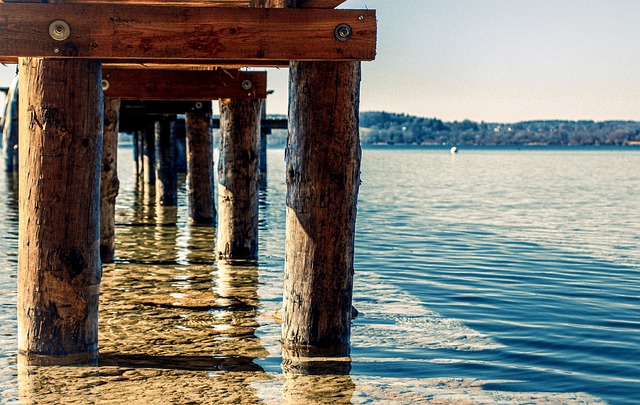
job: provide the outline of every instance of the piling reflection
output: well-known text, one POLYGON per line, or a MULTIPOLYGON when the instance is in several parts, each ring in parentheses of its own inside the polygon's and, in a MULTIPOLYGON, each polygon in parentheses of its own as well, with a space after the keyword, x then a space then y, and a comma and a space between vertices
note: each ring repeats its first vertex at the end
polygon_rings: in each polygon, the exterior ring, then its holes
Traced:
POLYGON ((254 383, 272 379, 255 360, 269 355, 255 333, 259 325, 258 268, 256 263, 215 263, 215 228, 189 225, 177 207, 158 207, 148 193, 133 193, 122 196, 134 202, 118 210, 116 237, 116 263, 104 266, 101 289, 99 337, 100 347, 99 364, 92 366, 34 366, 21 362, 18 366, 19 399, 23 403, 145 403, 252 404, 260 402, 254 383))
POLYGON ((6 202, 8 215, 7 216, 7 221, 17 223, 18 219, 18 205, 19 201, 18 196, 18 172, 10 172, 4 174, 6 183, 6 202))
POLYGON ((283 399, 285 404, 350 404, 355 388, 355 384, 349 374, 351 370, 351 359, 347 357, 305 357, 293 350, 283 348, 282 368, 284 377, 283 392, 283 399))

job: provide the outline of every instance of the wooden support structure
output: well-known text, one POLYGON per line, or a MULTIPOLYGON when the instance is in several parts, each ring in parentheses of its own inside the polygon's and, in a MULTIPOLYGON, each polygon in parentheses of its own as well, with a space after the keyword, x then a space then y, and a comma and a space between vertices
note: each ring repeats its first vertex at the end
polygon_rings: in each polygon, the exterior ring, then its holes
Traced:
POLYGON ((120 100, 108 98, 104 100, 104 122, 101 177, 100 182, 100 255, 102 263, 111 263, 114 261, 115 244, 115 208, 116 200, 119 190, 119 182, 117 170, 118 123, 119 116, 120 100))
POLYGON ((262 100, 242 99, 220 99, 221 130, 220 153, 218 167, 218 211, 217 256, 221 259, 257 259, 258 251, 258 239, 259 151, 260 123, 262 100))
POLYGON ((354 242, 357 198, 360 180, 359 103, 360 64, 356 62, 293 62, 290 68, 289 138, 286 152, 287 200, 287 226, 282 340, 285 346, 305 352, 344 355, 348 354, 352 305, 354 242))
POLYGON ((54 356, 57 362, 91 360, 97 357, 98 327, 98 303, 101 272, 99 249, 100 160, 102 145, 103 113, 102 92, 100 88, 101 68, 99 61, 78 59, 52 60, 20 58, 20 78, 20 190, 19 248, 18 257, 18 350, 33 360, 43 356, 54 356))
POLYGON ((187 152, 187 182, 189 201, 189 218, 191 223, 202 225, 215 225, 216 215, 214 196, 213 146, 213 139, 211 125, 211 113, 186 113, 187 152))
POLYGON ((175 116, 169 116, 161 119, 155 122, 155 128, 156 174, 156 199, 158 203, 163 206, 177 206, 177 178, 176 155, 176 143, 175 116))
POLYGON ((90 58, 101 59, 105 62, 127 59, 151 60, 155 61, 183 59, 216 65, 239 63, 242 67, 262 61, 315 60, 371 60, 375 59, 376 27, 375 11, 364 10, 290 9, 231 8, 200 5, 196 6, 146 5, 119 3, 46 4, 29 3, 0 3, 0 13, 3 17, 0 41, 0 55, 11 56, 90 58))
POLYGON ((1 140, 3 168, 5 172, 18 172, 18 152, 17 148, 18 144, 18 115, 19 93, 17 77, 8 89, 5 104, 5 110, 3 114, 3 120, 1 140))
POLYGON ((211 71, 196 71, 184 70, 103 68, 103 85, 105 97, 110 97, 131 100, 213 100, 221 98, 266 98, 266 72, 243 72, 231 69, 218 69, 211 71))
MULTIPOLYGON (((33 360, 46 355, 49 362, 86 361, 97 356, 97 315, 100 275, 100 165, 116 168, 107 150, 102 161, 103 86, 108 99, 123 98, 119 122, 121 129, 132 128, 137 135, 138 174, 143 173, 145 186, 150 196, 156 183, 156 154, 158 158, 158 198, 162 204, 173 204, 173 186, 166 182, 165 172, 175 172, 166 165, 174 161, 169 123, 159 124, 158 138, 153 124, 164 114, 186 114, 190 126, 205 133, 211 99, 221 98, 221 152, 219 166, 219 207, 217 256, 222 259, 257 259, 258 205, 261 105, 266 93, 266 79, 257 72, 237 71, 241 67, 290 66, 289 138, 286 155, 287 173, 287 225, 282 343, 293 356, 349 354, 354 237, 360 161, 358 118, 360 61, 375 59, 376 13, 369 10, 335 10, 342 0, 193 0, 127 0, 123 2, 70 0, 66 4, 4 1, 0 4, 0 62, 20 63, 20 192, 18 304, 19 350, 33 360), (158 94, 175 100, 170 104, 155 104, 158 94), (156 115, 139 120, 151 105, 156 115)), ((111 202, 115 179, 104 179, 103 197, 111 202)), ((104 235, 103 258, 113 259, 112 242, 104 235)), ((216 215, 203 210, 192 215, 207 223, 216 215)), ((209 139, 205 137, 200 146, 208 162, 209 139)), ((106 127, 111 135, 115 120, 108 113, 106 127)))

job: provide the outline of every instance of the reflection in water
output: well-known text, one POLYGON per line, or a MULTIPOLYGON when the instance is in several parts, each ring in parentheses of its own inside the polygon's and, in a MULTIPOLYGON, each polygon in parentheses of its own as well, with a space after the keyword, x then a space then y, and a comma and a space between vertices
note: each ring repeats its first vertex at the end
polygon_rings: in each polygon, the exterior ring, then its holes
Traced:
POLYGON ((22 362, 18 364, 19 399, 25 403, 95 402, 170 403, 259 403, 255 390, 250 384, 271 379, 254 360, 268 356, 257 335, 259 309, 257 264, 214 263, 215 229, 190 225, 179 208, 155 206, 155 199, 148 193, 137 193, 122 196, 129 205, 118 210, 116 237, 117 262, 104 266, 100 306, 100 356, 98 366, 32 366, 22 362))
POLYGON ((282 388, 284 403, 290 405, 303 403, 308 404, 350 404, 356 386, 349 375, 351 368, 351 359, 347 357, 314 358, 302 357, 290 350, 283 348, 283 356, 282 367, 284 378, 284 383, 282 388))

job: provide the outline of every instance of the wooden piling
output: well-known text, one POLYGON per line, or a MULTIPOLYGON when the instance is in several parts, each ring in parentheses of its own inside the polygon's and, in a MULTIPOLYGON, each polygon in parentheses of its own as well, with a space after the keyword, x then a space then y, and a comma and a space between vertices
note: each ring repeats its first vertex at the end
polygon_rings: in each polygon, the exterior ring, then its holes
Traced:
POLYGON ((1 140, 4 171, 9 173, 18 171, 18 154, 17 150, 18 142, 18 110, 19 98, 18 81, 16 77, 10 87, 6 97, 6 106, 3 117, 2 136, 1 140))
POLYGON ((156 159, 155 136, 155 123, 147 123, 145 127, 143 143, 143 174, 144 184, 155 187, 156 179, 156 159))
POLYGON ((176 144, 175 117, 166 117, 155 122, 155 139, 156 161, 156 199, 159 204, 165 206, 177 206, 177 178, 176 155, 176 144))
POLYGON ((262 188, 266 188, 267 182, 267 135, 272 131, 267 127, 262 124, 267 118, 266 113, 266 100, 265 98, 261 111, 261 119, 260 142, 259 140, 260 148, 259 164, 260 176, 260 184, 262 188))
POLYGON ((104 123, 101 180, 100 185, 100 255, 103 263, 111 263, 114 261, 115 244, 115 206, 116 200, 119 190, 119 183, 117 167, 118 126, 120 99, 105 99, 104 106, 104 123))
POLYGON ((211 114, 195 112, 186 114, 187 160, 188 169, 187 182, 189 201, 189 218, 191 223, 211 226, 215 225, 216 215, 214 196, 213 145, 213 139, 211 127, 211 114))
POLYGON ((20 201, 18 275, 18 350, 36 362, 44 356, 51 362, 71 362, 92 360, 97 357, 98 326, 98 303, 101 274, 99 247, 100 174, 103 120, 103 104, 101 86, 101 65, 99 60, 21 58, 19 62, 20 78, 20 201))
POLYGON ((140 185, 144 185, 144 170, 145 164, 144 160, 145 152, 144 154, 145 146, 144 148, 145 142, 146 133, 144 129, 137 129, 135 132, 135 136, 134 140, 135 144, 134 146, 137 150, 136 159, 136 166, 137 180, 140 185))
POLYGON ((175 136, 175 150, 176 156, 175 160, 176 164, 176 169, 178 174, 187 174, 186 142, 186 124, 185 120, 180 120, 176 119, 174 124, 175 136))
POLYGON ((294 349, 304 354, 346 355, 349 351, 350 326, 352 315, 353 266, 356 205, 360 179, 359 174, 361 153, 359 139, 359 98, 360 62, 292 62, 290 67, 289 112, 289 134, 286 157, 287 207, 285 273, 282 340, 285 347, 294 349))
POLYGON ((258 99, 220 99, 220 152, 218 168, 218 212, 217 257, 228 259, 258 259, 258 238, 259 152, 260 121, 262 100, 258 99))

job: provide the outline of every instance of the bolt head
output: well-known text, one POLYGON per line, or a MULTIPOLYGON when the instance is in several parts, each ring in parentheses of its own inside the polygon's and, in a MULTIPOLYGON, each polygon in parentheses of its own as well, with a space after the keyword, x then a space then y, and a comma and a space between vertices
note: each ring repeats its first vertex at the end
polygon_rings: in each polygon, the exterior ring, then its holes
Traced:
POLYGON ((334 33, 334 35, 336 39, 342 42, 346 42, 347 41, 351 38, 352 34, 352 28, 347 24, 340 24, 335 28, 334 33))

